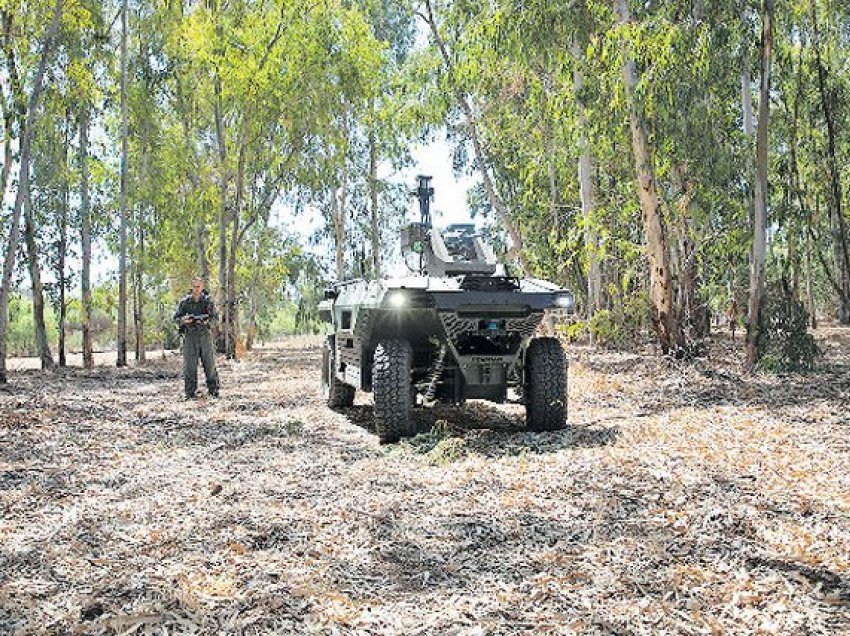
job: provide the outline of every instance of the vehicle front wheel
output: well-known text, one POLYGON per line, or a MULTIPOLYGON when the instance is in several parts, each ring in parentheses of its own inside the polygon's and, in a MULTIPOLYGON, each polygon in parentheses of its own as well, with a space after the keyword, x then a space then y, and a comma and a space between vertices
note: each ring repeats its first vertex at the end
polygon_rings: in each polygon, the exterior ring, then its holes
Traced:
POLYGON ((526 426, 531 431, 553 431, 565 428, 567 417, 567 363, 563 348, 556 338, 536 338, 529 343, 525 357, 525 374, 526 426))
POLYGON ((343 408, 352 406, 354 401, 355 391, 355 387, 342 382, 337 379, 335 372, 335 340, 333 336, 329 336, 323 348, 322 371, 322 394, 329 407, 334 408, 343 408))
POLYGON ((412 349, 409 342, 402 340, 388 340, 379 342, 375 350, 372 374, 372 382, 374 398, 375 428, 381 443, 395 443, 403 436, 411 434, 412 424, 412 408, 413 404, 411 386, 412 349))

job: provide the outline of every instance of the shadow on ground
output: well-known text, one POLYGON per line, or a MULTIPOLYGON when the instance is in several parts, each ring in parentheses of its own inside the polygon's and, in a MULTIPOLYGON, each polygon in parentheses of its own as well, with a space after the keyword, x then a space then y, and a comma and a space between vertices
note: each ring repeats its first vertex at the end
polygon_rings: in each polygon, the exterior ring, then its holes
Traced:
MULTIPOLYGON (((439 405, 432 409, 414 408, 413 415, 419 432, 430 437, 435 442, 450 437, 463 438, 466 450, 489 457, 515 456, 524 453, 552 453, 567 449, 600 447, 614 444, 619 436, 620 428, 616 426, 567 426, 564 430, 540 433, 527 431, 523 414, 507 412, 493 405, 481 402, 474 402, 455 407, 439 405)), ((373 405, 359 405, 340 410, 349 421, 375 435, 373 405)), ((421 435, 410 442, 415 445, 421 435)))

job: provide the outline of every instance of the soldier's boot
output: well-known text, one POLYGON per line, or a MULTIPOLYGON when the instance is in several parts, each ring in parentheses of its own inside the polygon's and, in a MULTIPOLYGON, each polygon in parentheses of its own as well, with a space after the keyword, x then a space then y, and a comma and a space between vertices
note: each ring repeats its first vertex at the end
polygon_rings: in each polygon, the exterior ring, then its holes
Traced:
POLYGON ((183 354, 184 358, 183 363, 184 389, 186 398, 195 398, 197 387, 198 345, 198 337, 194 334, 188 333, 184 335, 183 354))
POLYGON ((215 364, 215 353, 212 344, 212 340, 209 334, 202 334, 201 341, 201 359, 207 384, 208 394, 213 397, 218 397, 219 393, 219 381, 217 371, 215 364))

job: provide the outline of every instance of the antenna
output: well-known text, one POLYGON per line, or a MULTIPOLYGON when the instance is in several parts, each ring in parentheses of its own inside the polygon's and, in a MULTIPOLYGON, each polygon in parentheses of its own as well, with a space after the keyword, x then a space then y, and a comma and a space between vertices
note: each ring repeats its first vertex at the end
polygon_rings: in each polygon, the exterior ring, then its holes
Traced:
POLYGON ((421 219, 421 223, 431 229, 431 225, 430 203, 433 199, 434 193, 434 188, 430 186, 431 176, 421 175, 417 175, 418 187, 409 194, 416 196, 419 200, 421 219))

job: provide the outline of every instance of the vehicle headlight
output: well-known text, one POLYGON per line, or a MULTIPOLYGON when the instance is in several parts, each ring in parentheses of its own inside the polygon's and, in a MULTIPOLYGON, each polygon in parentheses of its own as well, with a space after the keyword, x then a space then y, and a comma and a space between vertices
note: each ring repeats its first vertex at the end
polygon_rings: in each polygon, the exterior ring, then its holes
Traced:
POLYGON ((388 303, 390 307, 397 308, 401 308, 405 306, 408 301, 406 293, 399 290, 389 292, 388 297, 388 303))
POLYGON ((569 292, 563 292, 555 294, 555 307, 569 311, 573 310, 574 304, 574 299, 573 295, 569 292))

